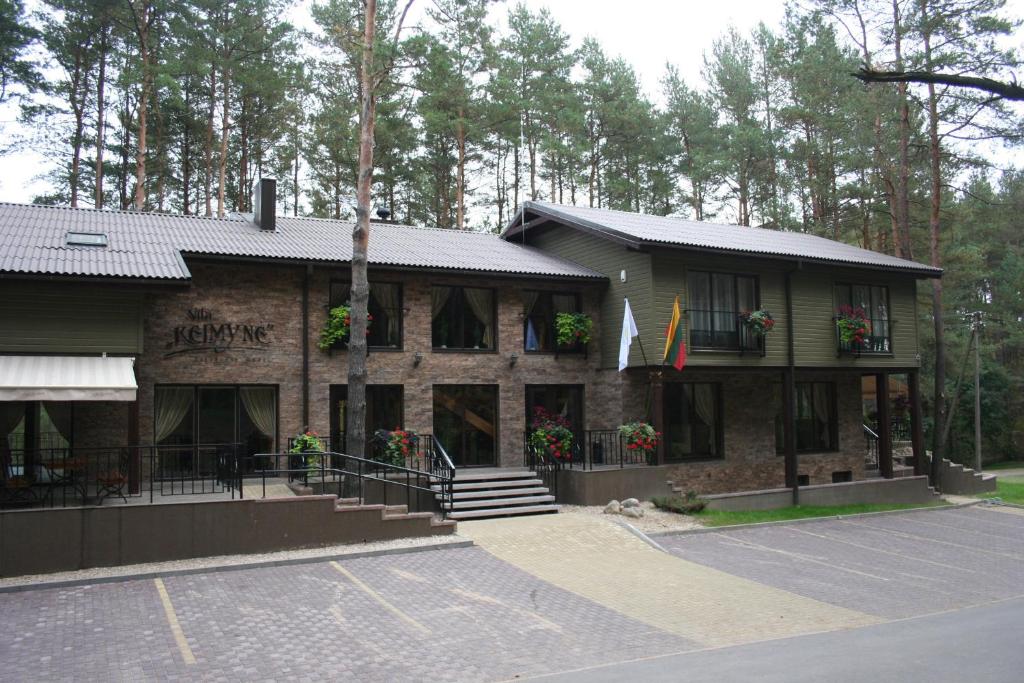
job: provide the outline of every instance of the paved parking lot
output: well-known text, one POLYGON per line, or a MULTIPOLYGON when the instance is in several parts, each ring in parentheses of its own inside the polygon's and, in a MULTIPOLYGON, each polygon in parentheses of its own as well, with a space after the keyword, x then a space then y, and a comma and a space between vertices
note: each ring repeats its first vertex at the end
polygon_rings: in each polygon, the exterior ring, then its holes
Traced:
POLYGON ((609 519, 561 515, 463 525, 480 546, 308 564, 219 572, 0 594, 0 681, 95 680, 366 680, 488 681, 530 677, 702 650, 693 663, 716 656, 705 649, 818 632, 868 634, 890 620, 989 603, 1024 594, 1024 510, 977 507, 660 537, 663 554, 609 519))
POLYGON ((657 539, 661 545, 679 557, 826 603, 890 619, 903 618, 986 603, 1024 594, 1024 517, 1018 508, 973 506, 965 508, 938 510, 730 530, 686 536, 668 536, 657 539))

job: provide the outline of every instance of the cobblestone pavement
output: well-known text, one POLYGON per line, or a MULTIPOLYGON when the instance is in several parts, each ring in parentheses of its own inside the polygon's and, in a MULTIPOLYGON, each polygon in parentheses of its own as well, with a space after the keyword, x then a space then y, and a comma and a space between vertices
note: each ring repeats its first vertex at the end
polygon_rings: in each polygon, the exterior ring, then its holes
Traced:
POLYGON ((495 680, 693 649, 696 645, 542 581, 475 547, 311 564, 167 577, 162 580, 186 643, 176 642, 153 579, 0 595, 0 612, 6 636, 0 640, 0 681, 109 680, 420 680, 443 681, 495 680), (197 661, 188 666, 185 650, 197 661))
POLYGON ((892 619, 987 603, 1024 593, 1024 510, 974 507, 657 538, 670 553, 659 552, 614 522, 586 515, 554 515, 461 524, 460 532, 477 540, 479 547, 217 572, 0 594, 0 681, 249 681, 254 680, 487 681, 539 676, 719 646, 883 623, 892 619))
POLYGON ((1024 594, 1024 517, 1020 509, 979 506, 951 509, 732 530, 696 535, 658 537, 658 542, 676 556, 819 601, 889 619, 909 617, 977 605, 1024 594))
POLYGON ((484 520, 460 523, 460 534, 468 536, 488 551, 550 583, 587 598, 657 628, 710 647, 869 625, 878 622, 879 618, 862 613, 853 606, 845 608, 769 586, 730 573, 696 562, 686 561, 657 550, 611 520, 585 515, 547 515, 512 519, 484 520))

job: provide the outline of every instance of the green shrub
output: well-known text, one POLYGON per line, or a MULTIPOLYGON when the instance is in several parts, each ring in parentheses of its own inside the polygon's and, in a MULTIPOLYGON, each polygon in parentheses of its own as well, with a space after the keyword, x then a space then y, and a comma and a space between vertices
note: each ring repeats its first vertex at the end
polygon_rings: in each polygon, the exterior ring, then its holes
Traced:
POLYGON ((698 497, 695 492, 691 491, 682 496, 658 496, 652 498, 652 502, 657 508, 666 510, 680 514, 695 514, 703 511, 706 506, 706 501, 698 497))

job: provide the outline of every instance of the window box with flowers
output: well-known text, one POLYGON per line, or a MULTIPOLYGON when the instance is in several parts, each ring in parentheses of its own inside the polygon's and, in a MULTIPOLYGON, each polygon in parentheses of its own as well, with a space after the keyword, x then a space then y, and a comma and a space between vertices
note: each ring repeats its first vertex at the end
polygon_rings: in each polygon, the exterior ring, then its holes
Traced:
POLYGON ((375 440, 380 446, 373 449, 373 459, 395 466, 413 468, 415 459, 419 457, 418 446, 419 437, 412 431, 397 427, 393 430, 376 430, 375 435, 375 440))
POLYGON ((575 352, 582 350, 585 354, 592 335, 593 321, 588 314, 578 312, 572 313, 560 312, 555 315, 555 338, 557 343, 556 352, 575 352))
POLYGON ((858 353, 869 348, 868 342, 872 327, 870 319, 862 307, 856 307, 844 304, 838 307, 834 320, 835 320, 839 351, 858 353))
POLYGON ((541 406, 537 406, 532 417, 528 439, 529 443, 536 451, 543 453, 556 460, 566 462, 571 461, 573 455, 574 435, 570 428, 570 423, 564 416, 550 412, 541 406))
POLYGON ((619 426, 618 431, 628 453, 641 454, 649 465, 655 463, 657 448, 662 434, 655 430, 653 426, 643 421, 632 421, 619 426))
POLYGON ((760 351, 763 355, 765 347, 765 339, 774 329, 776 323, 774 318, 768 310, 762 309, 742 311, 738 316, 740 324, 739 346, 741 352, 747 350, 760 351))
POLYGON ((323 457, 324 448, 318 432, 307 431, 298 435, 292 439, 292 446, 290 450, 294 457, 289 467, 291 469, 319 470, 323 464, 323 457))
MULTIPOLYGON (((326 351, 346 345, 349 337, 351 324, 351 313, 349 304, 331 308, 320 334, 319 348, 326 351)), ((367 335, 369 335, 369 329, 373 319, 372 315, 367 314, 367 335)))

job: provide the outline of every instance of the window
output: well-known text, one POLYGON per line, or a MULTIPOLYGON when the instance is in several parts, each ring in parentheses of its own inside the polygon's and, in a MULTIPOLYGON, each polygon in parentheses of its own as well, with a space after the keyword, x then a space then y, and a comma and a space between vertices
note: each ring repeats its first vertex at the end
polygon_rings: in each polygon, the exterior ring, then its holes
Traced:
POLYGON ((723 428, 720 385, 712 383, 680 383, 675 382, 664 385, 665 439, 666 459, 670 461, 693 459, 719 458, 723 456, 722 437, 723 428))
POLYGON ((687 311, 691 346, 696 349, 739 350, 759 348, 760 338, 748 334, 745 327, 741 325, 738 317, 740 313, 758 309, 758 285, 756 277, 732 274, 690 271, 688 277, 688 288, 689 306, 687 311))
MULTIPOLYGON (((795 386, 796 392, 796 413, 795 420, 796 451, 801 452, 822 452, 838 450, 838 426, 835 384, 827 382, 797 382, 795 386)), ((779 454, 784 454, 783 393, 780 386, 776 393, 779 403, 778 413, 776 419, 776 449, 779 454)))
POLYGON ((250 456, 257 453, 270 453, 276 450, 277 436, 277 389, 273 386, 175 385, 157 385, 154 397, 154 443, 161 446, 158 477, 207 476, 215 474, 221 449, 216 447, 239 443, 243 472, 252 472, 270 463, 256 463, 250 456))
POLYGON ((498 441, 498 385, 433 385, 433 422, 434 434, 445 449, 457 467, 492 466, 496 464, 496 448, 498 441))
MULTIPOLYGON (((368 347, 379 348, 400 349, 402 345, 402 286, 394 283, 369 283, 368 313, 372 317, 367 341, 368 347)), ((330 284, 330 308, 350 304, 351 283, 335 282, 330 284)))
MULTIPOLYGON (((366 407, 365 438, 369 441, 377 430, 391 430, 404 427, 404 414, 403 385, 366 385, 366 407)), ((331 449, 338 452, 348 453, 345 435, 347 427, 347 410, 348 404, 347 385, 331 385, 329 389, 331 449)), ((367 446, 363 453, 371 452, 367 446)))
POLYGON ((495 300, 494 291, 490 289, 465 287, 433 286, 431 293, 432 317, 432 344, 435 349, 492 350, 496 348, 495 321, 495 300))
POLYGON ((563 416, 568 422, 577 442, 582 443, 584 435, 583 430, 583 385, 526 385, 526 427, 528 431, 537 408, 542 408, 550 414, 563 416))
POLYGON ((100 233, 72 232, 68 232, 66 236, 66 244, 69 246, 80 246, 103 247, 108 246, 108 239, 106 234, 100 233))
POLYGON ((835 289, 835 302, 836 310, 843 306, 862 309, 871 323, 871 329, 859 348, 853 348, 848 344, 839 343, 842 351, 855 351, 871 353, 891 353, 888 288, 884 286, 849 284, 836 284, 835 289))
POLYGON ((552 351, 557 350, 570 351, 582 349, 580 344, 558 347, 556 341, 555 320, 557 313, 574 313, 581 312, 579 295, 571 293, 557 293, 528 290, 522 290, 524 318, 524 351, 552 351))

